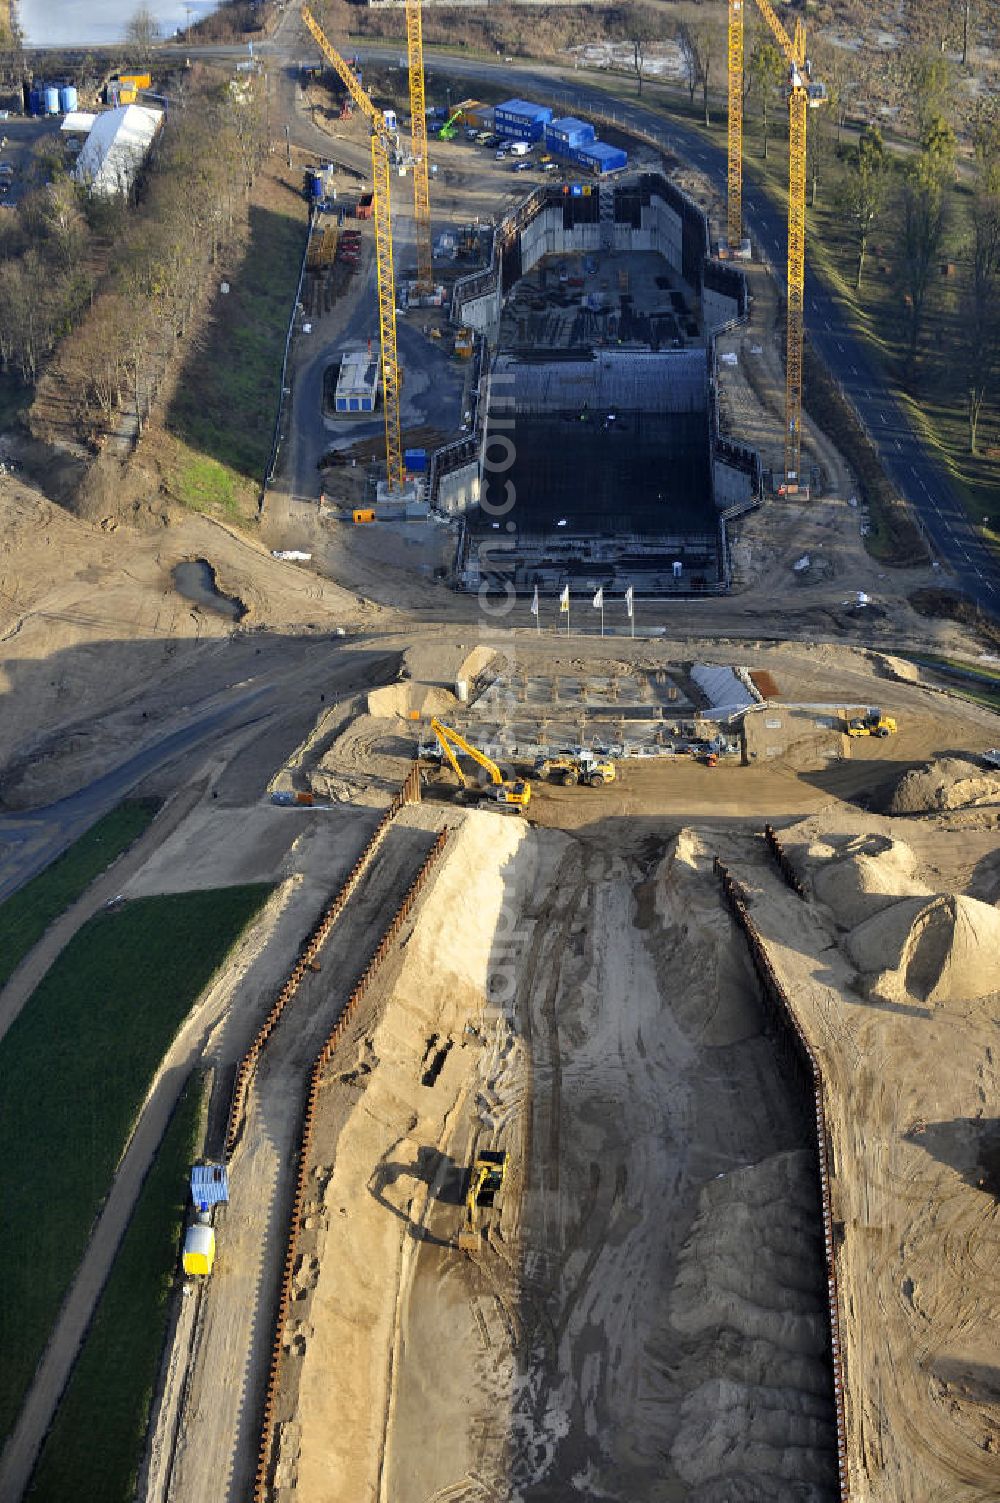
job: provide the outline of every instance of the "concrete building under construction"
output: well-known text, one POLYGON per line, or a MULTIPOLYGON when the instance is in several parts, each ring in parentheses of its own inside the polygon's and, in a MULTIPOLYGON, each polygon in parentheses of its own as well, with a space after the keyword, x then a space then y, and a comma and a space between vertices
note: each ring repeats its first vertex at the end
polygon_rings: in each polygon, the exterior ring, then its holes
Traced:
POLYGON ((442 464, 434 478, 434 502, 441 511, 465 514, 457 571, 463 586, 581 593, 632 586, 640 594, 723 591, 730 583, 725 521, 758 501, 760 471, 754 452, 720 438, 716 426, 714 333, 747 314, 747 293, 740 270, 710 260, 707 223, 701 210, 661 176, 647 175, 619 185, 566 184, 561 191, 538 190, 497 228, 490 266, 456 285, 453 315, 484 336, 483 367, 476 417, 477 452, 456 448, 454 469, 442 464))

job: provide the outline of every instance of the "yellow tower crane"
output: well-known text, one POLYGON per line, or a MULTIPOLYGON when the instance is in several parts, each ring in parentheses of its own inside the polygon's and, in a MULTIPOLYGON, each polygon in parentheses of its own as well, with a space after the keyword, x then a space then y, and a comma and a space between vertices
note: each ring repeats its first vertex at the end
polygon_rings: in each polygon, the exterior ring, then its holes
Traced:
POLYGON ((371 129, 373 194, 386 450, 387 481, 391 490, 403 488, 404 478, 400 407, 400 376, 397 353, 395 288, 394 283, 390 183, 390 159, 396 147, 382 115, 358 81, 353 71, 328 40, 306 5, 301 8, 302 19, 323 53, 342 81, 355 104, 368 119, 371 129))
MULTIPOLYGON (((825 85, 811 81, 803 24, 796 18, 793 37, 789 37, 769 0, 755 1, 789 63, 786 90, 789 112, 789 158, 785 434, 784 445, 785 487, 790 493, 799 490, 801 455, 802 365, 804 326, 804 308, 807 111, 826 102, 825 85)), ((729 181, 728 232, 731 248, 738 248, 742 240, 741 165, 742 150, 743 0, 729 0, 729 181)))
POLYGON ((417 259, 416 293, 424 297, 433 291, 432 239, 430 207, 428 148, 422 39, 422 21, 421 0, 406 0, 406 12, 413 167, 414 228, 417 259))

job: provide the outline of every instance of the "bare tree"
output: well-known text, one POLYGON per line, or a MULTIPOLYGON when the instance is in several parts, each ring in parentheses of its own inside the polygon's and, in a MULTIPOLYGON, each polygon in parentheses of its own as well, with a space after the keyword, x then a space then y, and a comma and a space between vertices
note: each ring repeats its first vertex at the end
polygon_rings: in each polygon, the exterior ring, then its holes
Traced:
POLYGON ((933 117, 923 134, 918 155, 909 165, 904 176, 902 199, 901 280, 909 327, 907 374, 911 381, 915 373, 918 349, 934 267, 943 246, 948 220, 948 191, 955 175, 956 143, 954 131, 945 119, 933 117))
POLYGON ((965 389, 970 454, 977 453, 978 428, 984 404, 1000 389, 1000 121, 980 121, 975 132, 976 176, 968 275, 962 309, 961 356, 965 389))
POLYGON ((861 133, 857 146, 849 158, 847 174, 840 189, 840 206, 851 225, 857 259, 855 282, 855 290, 860 292, 870 236, 884 205, 887 167, 887 162, 881 135, 877 127, 870 126, 861 133))
POLYGON ((659 31, 656 15, 645 5, 640 3, 631 3, 624 14, 621 31, 632 50, 633 70, 637 79, 637 93, 641 98, 649 45, 657 38, 659 31))
POLYGON ((718 36, 717 30, 710 23, 702 21, 690 23, 681 21, 676 24, 675 36, 682 54, 691 102, 693 103, 695 88, 700 87, 702 91, 704 122, 707 127, 710 123, 709 94, 711 68, 716 56, 718 36))
POLYGON ((674 36, 681 54, 681 59, 685 77, 685 82, 689 95, 689 104, 693 108, 694 95, 699 83, 699 66, 697 53, 690 27, 684 22, 677 22, 674 29, 674 36))
POLYGON ((149 7, 144 2, 137 9, 127 24, 125 30, 126 41, 138 61, 143 64, 148 64, 161 37, 161 30, 159 24, 149 7))
POLYGON ((759 101, 763 143, 762 154, 765 161, 768 156, 770 106, 775 100, 778 89, 787 71, 783 57, 777 46, 765 35, 758 38, 750 55, 749 70, 753 89, 759 101))

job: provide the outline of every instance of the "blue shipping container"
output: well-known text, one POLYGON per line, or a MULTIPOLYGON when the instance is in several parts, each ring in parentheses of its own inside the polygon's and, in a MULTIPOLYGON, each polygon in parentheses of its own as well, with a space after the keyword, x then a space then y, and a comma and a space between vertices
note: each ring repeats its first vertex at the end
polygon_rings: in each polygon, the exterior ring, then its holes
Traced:
POLYGON ((558 150, 560 146, 579 146, 591 143, 595 140, 595 131, 593 125, 572 117, 563 117, 552 120, 545 128, 545 142, 550 148, 558 150))
POLYGON ((404 465, 407 470, 413 473, 424 473, 427 468, 427 451, 423 448, 404 450, 404 465))
POLYGON ((508 139, 524 140, 533 142, 542 140, 545 127, 552 118, 552 110, 548 107, 517 99, 513 99, 496 106, 494 114, 494 128, 497 134, 508 139))
POLYGON ((579 148, 574 152, 574 159, 598 174, 605 174, 624 169, 627 165, 627 153, 622 149, 614 147, 604 142, 596 141, 590 145, 579 148))

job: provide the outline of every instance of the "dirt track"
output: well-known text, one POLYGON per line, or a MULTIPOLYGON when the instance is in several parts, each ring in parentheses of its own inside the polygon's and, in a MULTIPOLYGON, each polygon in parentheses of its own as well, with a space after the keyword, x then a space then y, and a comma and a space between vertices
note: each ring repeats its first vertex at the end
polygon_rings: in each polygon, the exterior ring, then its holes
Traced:
POLYGON ((301 1125, 304 1083, 311 1064, 433 839, 415 811, 396 821, 324 948, 320 974, 307 977, 269 1042, 251 1086, 242 1136, 231 1165, 231 1201, 220 1221, 220 1254, 214 1275, 203 1296, 168 1485, 150 1496, 225 1500, 246 1497, 255 1458, 255 1427, 259 1421, 294 1174, 297 1137, 301 1125))

